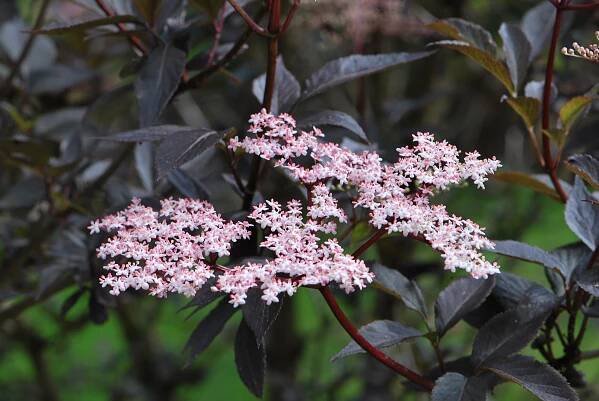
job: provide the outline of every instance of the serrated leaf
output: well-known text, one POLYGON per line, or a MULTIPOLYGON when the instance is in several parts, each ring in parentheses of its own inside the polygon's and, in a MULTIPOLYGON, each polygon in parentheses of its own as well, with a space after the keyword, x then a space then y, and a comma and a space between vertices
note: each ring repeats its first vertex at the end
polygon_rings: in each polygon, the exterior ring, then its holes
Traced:
POLYGON ((434 30, 453 39, 467 42, 469 44, 494 56, 496 52, 496 44, 489 32, 479 25, 459 18, 450 18, 436 21, 428 25, 429 28, 434 30))
POLYGON ((599 189, 599 160, 589 154, 576 154, 569 157, 566 166, 577 175, 584 179, 585 181, 596 189, 599 189))
POLYGON ((421 291, 416 282, 409 280, 398 271, 389 268, 379 264, 375 264, 371 268, 375 275, 374 285, 378 288, 401 300, 409 308, 419 313, 425 320, 428 313, 426 305, 421 291))
POLYGON ((81 32, 89 29, 107 25, 112 25, 120 23, 134 23, 139 25, 143 25, 143 22, 133 15, 113 15, 115 16, 106 17, 75 22, 75 23, 66 25, 60 24, 52 24, 33 31, 34 33, 51 35, 62 34, 73 32, 81 32))
POLYGON ((511 80, 508 69, 504 63, 493 55, 466 42, 462 41, 445 40, 431 43, 430 45, 439 46, 450 49, 456 50, 470 58, 488 71, 500 81, 510 93, 514 93, 514 87, 511 80))
POLYGON ((526 36, 518 26, 514 24, 509 24, 503 23, 499 29, 499 33, 502 38, 505 57, 512 81, 516 92, 524 81, 530 62, 531 46, 526 36))
POLYGON ((204 187, 185 172, 179 168, 176 168, 168 173, 168 179, 170 183, 174 185, 181 194, 189 198, 205 200, 210 200, 210 195, 204 187))
POLYGON ((570 283, 573 274, 577 269, 586 268, 591 258, 592 252, 585 244, 578 242, 577 243, 569 244, 558 248, 550 252, 559 262, 560 266, 560 270, 565 279, 566 283, 570 283))
POLYGON ((344 128, 352 133, 363 142, 367 144, 370 143, 365 132, 354 118, 346 113, 339 111, 325 110, 301 119, 296 123, 298 127, 308 128, 328 125, 344 128))
POLYGON ((586 268, 586 266, 574 272, 574 279, 578 285, 582 289, 589 294, 595 297, 599 297, 599 271, 596 267, 590 268, 586 268))
POLYGON ((497 315, 490 319, 485 325, 481 327, 474 340, 472 352, 472 360, 475 367, 485 366, 493 361, 506 357, 519 351, 523 348, 536 337, 538 331, 543 324, 550 311, 540 314, 536 307, 525 306, 520 306, 497 315))
POLYGON ((352 55, 334 60, 327 63, 308 78, 305 83, 305 88, 300 100, 302 101, 340 84, 402 64, 418 60, 432 55, 435 51, 426 51, 428 52, 404 53, 395 53, 372 55, 352 55))
POLYGON ((552 254, 540 248, 516 241, 508 240, 503 241, 494 241, 495 245, 494 249, 488 249, 488 251, 530 262, 540 264, 553 269, 561 269, 560 261, 552 254))
POLYGON ((487 389, 482 381, 475 378, 468 378, 459 373, 453 372, 448 372, 435 381, 435 386, 432 391, 431 397, 431 401, 485 401, 487 398, 487 389))
POLYGON ((582 179, 578 175, 575 179, 575 184, 566 204, 565 217, 567 225, 591 250, 595 250, 599 240, 599 207, 591 202, 594 199, 586 187, 582 179))
POLYGON ((543 401, 578 401, 578 397, 576 393, 568 384, 565 378, 554 369, 548 365, 540 362, 531 357, 522 355, 514 355, 507 358, 490 362, 484 367, 490 370, 502 377, 518 384, 529 391, 543 401))
POLYGON ((529 97, 505 97, 506 103, 520 116, 526 127, 529 131, 533 129, 537 122, 540 114, 541 104, 538 99, 529 97))
POLYGON ((266 356, 265 349, 257 341, 252 330, 243 318, 236 333, 235 344, 235 360, 237 371, 241 379, 251 393, 258 397, 262 397, 264 379, 266 367, 266 356))
POLYGON ((259 290, 254 288, 249 291, 245 304, 242 305, 242 309, 245 321, 251 329, 255 336, 259 346, 262 347, 265 343, 266 334, 278 316, 281 310, 283 302, 283 298, 278 302, 267 305, 265 301, 261 299, 262 292, 259 290))
POLYGON ((470 278, 462 278, 454 281, 440 293, 435 303, 435 323, 437 332, 439 336, 444 335, 446 331, 452 327, 468 313, 480 306, 491 292, 495 283, 494 277, 485 280, 470 278))
POLYGON ((159 118, 178 86, 185 67, 186 57, 185 52, 178 49, 171 44, 164 44, 162 43, 152 50, 140 71, 139 75, 135 83, 135 91, 139 106, 139 121, 141 127, 146 127, 154 124, 159 118))
POLYGON ((541 54, 541 53, 548 44, 555 16, 555 7, 551 4, 547 2, 540 2, 539 4, 528 11, 523 18, 520 26, 531 46, 531 50, 530 59, 531 61, 541 54))
POLYGON ((517 184, 531 189, 537 192, 547 195, 556 200, 560 200, 559 196, 553 187, 542 181, 532 175, 515 171, 504 171, 493 174, 492 178, 502 182, 517 184))
POLYGON ((551 309, 559 303, 559 298, 552 292, 540 285, 524 278, 507 272, 503 272, 496 276, 496 283, 492 293, 494 298, 506 309, 515 308, 522 305, 535 307, 536 312, 542 314, 551 309))
MULTIPOLYGON (((277 57, 277 65, 275 83, 275 88, 271 104, 271 113, 277 114, 289 111, 300 97, 301 88, 299 83, 291 72, 285 66, 282 56, 277 57)), ((262 104, 265 90, 266 80, 266 74, 262 74, 252 82, 252 91, 257 100, 262 104)))
MULTIPOLYGON (((384 320, 378 320, 370 323, 360 328, 358 332, 376 348, 387 348, 418 337, 422 336, 421 332, 413 328, 406 326, 396 321, 384 320)), ((339 352, 331 358, 333 362, 351 355, 366 352, 354 341, 352 341, 339 352)))
POLYGON ((208 347, 214 339, 222 330, 227 322, 237 310, 228 301, 228 299, 223 299, 196 327, 192 333, 185 346, 185 349, 188 355, 189 360, 193 359, 208 347))
POLYGON ((592 98, 588 96, 578 96, 571 99, 562 106, 559 111, 560 120, 563 128, 567 131, 569 131, 579 118, 584 115, 589 108, 592 101, 592 98))
POLYGON ((222 133, 208 129, 197 128, 197 129, 190 130, 174 133, 159 143, 156 152, 156 161, 155 166, 158 174, 158 178, 164 177, 169 172, 209 149, 217 143, 222 138, 222 133))

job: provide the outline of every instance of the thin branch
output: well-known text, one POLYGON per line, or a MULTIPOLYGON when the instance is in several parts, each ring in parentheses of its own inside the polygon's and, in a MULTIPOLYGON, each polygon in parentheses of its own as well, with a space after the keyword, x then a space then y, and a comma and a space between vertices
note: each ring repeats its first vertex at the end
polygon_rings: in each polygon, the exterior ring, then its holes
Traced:
POLYGON ((352 253, 352 257, 356 258, 362 255, 367 250, 376 242, 383 236, 388 232, 384 229, 379 229, 364 243, 356 250, 352 253))
POLYGON ((582 352, 580 358, 582 360, 591 359, 599 357, 599 350, 596 350, 592 351, 582 352))
POLYGON ((242 18, 253 32, 265 37, 272 37, 271 33, 267 31, 253 20, 251 16, 238 4, 236 0, 227 0, 234 9, 242 18))
POLYGON ((281 33, 282 33, 286 32, 289 27, 292 20, 300 5, 301 1, 302 0, 293 0, 292 4, 289 10, 280 32, 281 33))
MULTIPOLYGON (((545 74, 545 79, 543 91, 542 106, 542 129, 547 131, 550 127, 550 118, 551 90, 554 72, 554 65, 557 43, 559 36, 562 18, 562 6, 557 5, 548 57, 545 74)), ((549 175, 555 189, 562 201, 566 202, 568 197, 561 184, 557 175, 557 166, 554 162, 552 156, 550 138, 546 135, 542 135, 543 153, 543 158, 545 162, 545 169, 549 175)))
POLYGON ((344 313, 338 304, 331 290, 326 287, 321 287, 320 291, 332 312, 340 324, 355 342, 368 353, 380 362, 389 368, 410 381, 420 386, 427 391, 432 391, 434 384, 431 380, 413 371, 407 367, 399 363, 374 346, 363 336, 359 332, 344 313))
MULTIPOLYGON (((133 46, 139 50, 143 54, 147 54, 147 50, 144 45, 142 41, 136 36, 128 32, 124 23, 115 23, 116 27, 123 33, 125 34, 133 46)), ((117 14, 102 0, 95 0, 95 2, 98 6, 104 13, 106 16, 111 17, 115 16, 117 14)))
POLYGON ((33 28, 16 61, 15 61, 9 74, 4 81, 0 90, 0 97, 3 97, 10 86, 13 80, 19 73, 21 66, 29 54, 36 36, 36 30, 40 28, 43 23, 44 19, 50 0, 44 0, 34 24, 33 28))

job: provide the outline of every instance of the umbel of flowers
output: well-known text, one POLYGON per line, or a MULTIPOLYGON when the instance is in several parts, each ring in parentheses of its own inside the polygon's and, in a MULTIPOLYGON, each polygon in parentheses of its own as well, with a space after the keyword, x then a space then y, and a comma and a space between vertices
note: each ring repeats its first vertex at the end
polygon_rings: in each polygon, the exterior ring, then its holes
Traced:
POLYGON ((337 144, 325 141, 321 130, 297 131, 295 120, 288 114, 274 116, 264 110, 250 117, 249 135, 241 139, 235 137, 227 144, 230 149, 257 155, 288 171, 308 192, 307 206, 295 199, 283 205, 273 200, 254 206, 248 221, 236 222, 226 221, 208 202, 189 199, 164 199, 158 212, 135 201, 125 210, 91 223, 91 234, 103 230, 114 234, 96 250, 100 258, 109 260, 105 267, 108 272, 100 280, 115 296, 130 288, 147 291, 152 295, 163 297, 172 292, 191 296, 211 278, 217 276, 211 290, 227 293, 235 306, 243 304, 249 289, 259 287, 265 303, 277 302, 281 293, 293 294, 302 286, 325 286, 334 283, 347 292, 363 288, 373 280, 373 275, 363 261, 345 252, 335 237, 339 223, 347 223, 346 213, 338 205, 333 191, 349 191, 355 207, 369 211, 369 223, 380 232, 397 233, 423 241, 442 254, 446 270, 462 268, 476 278, 484 278, 499 271, 497 264, 488 261, 478 250, 494 246, 485 236, 483 229, 473 222, 448 213, 445 206, 431 203, 431 195, 471 179, 479 188, 500 165, 497 159, 480 159, 478 152, 466 153, 462 160, 456 147, 444 141, 438 143, 428 132, 413 135, 414 146, 397 149, 399 157, 395 163, 386 163, 373 151, 354 152, 337 144), (271 251, 274 257, 261 263, 252 262, 225 267, 217 263, 220 257, 229 255, 232 243, 249 237, 252 224, 264 229, 265 237, 260 246, 271 251), (301 164, 297 159, 307 157, 311 162, 301 164))

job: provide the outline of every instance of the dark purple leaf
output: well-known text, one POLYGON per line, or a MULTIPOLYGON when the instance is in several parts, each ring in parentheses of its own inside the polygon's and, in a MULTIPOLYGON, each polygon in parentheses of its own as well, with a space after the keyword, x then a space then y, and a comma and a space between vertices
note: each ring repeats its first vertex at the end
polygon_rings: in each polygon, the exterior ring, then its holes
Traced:
POLYGON ((441 336, 467 314, 482 304, 491 292, 495 284, 494 277, 485 280, 481 279, 476 279, 468 277, 459 279, 454 281, 439 294, 435 304, 435 322, 438 335, 441 336))
POLYGON ((519 384, 543 401, 578 401, 578 396, 574 390, 570 387, 565 378, 553 368, 546 364, 540 362, 529 356, 517 355, 493 361, 485 365, 485 368, 490 370, 497 374, 503 378, 519 384))
POLYGON ((489 320, 479 331, 474 340, 472 352, 472 360, 475 367, 486 365, 495 360, 506 357, 519 351, 534 339, 549 313, 548 310, 541 313, 534 307, 525 305, 507 311, 496 316, 489 320))
POLYGON ((159 118, 178 86, 185 67, 186 57, 185 53, 175 47, 171 44, 161 44, 152 50, 140 71, 139 75, 135 83, 135 90, 139 106, 139 122, 141 127, 145 127, 153 125, 159 118))
POLYGON ((427 313, 427 308, 421 291, 416 282, 409 280, 398 271, 389 268, 379 264, 375 264, 370 268, 375 274, 375 286, 383 291, 388 293, 393 296, 402 300, 407 307, 419 313, 422 317, 426 319, 427 313))
POLYGON ((175 168, 170 172, 168 174, 168 179, 177 189, 181 194, 187 197, 195 199, 208 200, 210 199, 210 195, 204 187, 185 172, 179 168, 175 168))
POLYGON ((262 397, 265 372, 266 368, 266 353, 264 348, 256 340, 254 333, 245 320, 242 320, 237 331, 235 342, 235 360, 238 374, 243 382, 253 395, 258 397, 262 397))
POLYGON ((402 64, 421 59, 433 55, 434 51, 427 52, 405 53, 395 53, 372 55, 352 55, 328 62, 321 68, 314 73, 306 80, 304 92, 302 93, 301 100, 304 100, 340 84, 402 64))
POLYGON ((503 23, 500 28, 499 31, 503 41, 503 47, 510 75, 516 91, 524 81, 530 62, 531 46, 526 36, 518 26, 514 24, 509 24, 503 23))
POLYGON ((531 46, 530 60, 531 61, 541 54, 542 50, 549 44, 549 36, 552 30, 555 13, 555 7, 548 2, 542 1, 536 6, 529 10, 524 16, 521 23, 521 28, 529 42, 531 46))
POLYGON ((599 162, 596 158, 589 154, 577 154, 569 157, 567 165, 573 172, 583 178, 585 181, 596 189, 599 189, 599 162))
POLYGON ((576 176, 574 188, 569 197, 566 206, 565 216, 566 222, 570 229, 592 250, 596 249, 599 239, 599 207, 591 202, 595 199, 587 189, 582 179, 576 176))
POLYGON ((262 292, 256 288, 249 290, 246 303, 242 305, 242 308, 244 319, 253 332, 255 336, 259 346, 263 346, 265 342, 265 338, 268 331, 280 313, 284 299, 282 296, 279 302, 267 305, 265 301, 261 299, 262 292))
POLYGON ((114 15, 95 19, 91 19, 83 21, 79 21, 69 25, 53 24, 46 26, 34 31, 36 33, 53 35, 51 34, 62 34, 74 32, 79 33, 83 31, 101 26, 112 25, 119 23, 133 23, 143 25, 143 22, 133 15, 114 15))
POLYGON ((325 110, 303 118, 297 122, 297 126, 301 128, 306 128, 310 129, 314 126, 326 126, 326 125, 344 128, 352 133, 363 142, 367 144, 369 143, 368 137, 362 128, 353 117, 344 112, 328 110, 325 110))
MULTIPOLYGON (((281 56, 277 57, 277 65, 275 83, 275 88, 272 99, 271 110, 272 114, 278 114, 284 112, 288 112, 298 100, 300 96, 301 88, 298 82, 291 72, 287 69, 281 56)), ((252 89, 254 95, 262 105, 264 94, 266 82, 266 75, 262 74, 253 81, 252 89)))
MULTIPOLYGON (((422 336, 421 332, 411 327, 405 326, 399 322, 387 320, 379 320, 370 323, 360 328, 359 333, 363 336, 373 345, 378 348, 385 348, 393 346, 405 341, 413 339, 422 336)), ((356 342, 352 341, 342 349, 342 350, 332 357, 331 361, 335 361, 346 357, 352 355, 365 352, 356 342)))
POLYGON ((206 349, 223 329, 226 323, 233 315, 237 310, 228 301, 228 299, 223 299, 197 326, 192 333, 186 344, 185 348, 190 360, 194 358, 206 349))
POLYGON ((475 377, 471 378, 468 378, 459 373, 453 372, 449 372, 436 380, 431 396, 431 401, 482 401, 486 400, 488 391, 483 381, 475 377))

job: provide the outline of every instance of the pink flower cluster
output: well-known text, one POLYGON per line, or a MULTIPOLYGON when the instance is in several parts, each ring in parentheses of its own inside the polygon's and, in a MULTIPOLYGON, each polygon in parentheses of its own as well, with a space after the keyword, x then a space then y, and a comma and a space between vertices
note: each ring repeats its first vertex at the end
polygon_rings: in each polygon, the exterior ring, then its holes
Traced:
POLYGON ((337 230, 335 220, 346 222, 345 213, 338 208, 336 201, 324 185, 316 185, 312 193, 313 203, 307 207, 307 219, 302 216, 302 204, 298 201, 290 201, 285 210, 277 201, 268 201, 264 204, 256 206, 250 218, 269 232, 261 246, 273 252, 276 257, 261 264, 249 263, 228 270, 218 277, 214 290, 231 293, 231 302, 236 305, 245 303, 246 293, 250 288, 260 286, 263 292, 262 299, 268 303, 277 302, 280 293, 294 294, 300 286, 313 285, 325 286, 331 283, 336 283, 348 293, 354 291, 355 287, 362 288, 372 281, 373 276, 363 261, 344 254, 343 249, 335 239, 321 240, 318 233, 333 233, 337 230))
POLYGON ((348 293, 364 287, 374 279, 363 261, 345 253, 334 237, 339 223, 347 223, 347 218, 333 194, 332 189, 348 191, 355 206, 369 210, 369 223, 377 229, 422 239, 442 254, 447 269, 463 268, 476 278, 498 273, 498 266, 485 260, 478 250, 493 247, 481 228, 471 221, 449 214, 443 205, 432 204, 429 198, 437 192, 469 179, 480 187, 501 164, 495 159, 480 159, 478 152, 467 153, 462 162, 459 150, 446 142, 436 142, 430 133, 414 134, 415 147, 398 148, 399 158, 395 163, 384 163, 377 153, 369 151, 357 153, 333 143, 319 141, 324 135, 316 128, 308 132, 297 132, 294 118, 288 115, 274 116, 264 110, 251 116, 250 137, 232 139, 228 146, 232 149, 245 151, 273 161, 284 168, 309 190, 306 210, 296 199, 283 206, 274 200, 255 206, 249 218, 264 229, 265 237, 260 245, 275 256, 263 262, 250 262, 231 267, 218 266, 217 258, 230 255, 231 243, 250 236, 250 222, 226 222, 208 202, 186 199, 162 201, 160 212, 142 205, 137 199, 125 210, 92 223, 89 227, 92 234, 102 230, 115 234, 97 249, 98 257, 111 260, 105 267, 108 272, 100 281, 116 295, 130 288, 142 290, 161 297, 171 292, 192 296, 212 277, 217 276, 212 290, 227 293, 235 306, 245 303, 248 290, 259 286, 265 303, 278 302, 281 293, 294 294, 300 286, 325 286, 335 282, 348 293), (297 158, 312 158, 310 165, 299 163, 297 158))
POLYGON ((314 127, 313 131, 296 133, 294 120, 288 115, 274 116, 263 110, 251 117, 251 131, 258 136, 241 139, 235 138, 228 145, 234 150, 241 148, 250 153, 256 154, 268 159, 275 159, 277 164, 287 169, 295 178, 308 187, 319 184, 322 191, 328 191, 327 184, 334 184, 354 192, 354 206, 370 210, 370 223, 376 228, 422 239, 441 252, 447 269, 453 271, 457 268, 466 269, 474 278, 486 277, 499 271, 498 266, 487 261, 478 250, 493 247, 493 243, 486 238, 483 229, 471 221, 448 213, 443 205, 433 205, 429 199, 437 192, 471 179, 478 187, 483 188, 488 176, 502 165, 495 158, 482 160, 477 152, 467 153, 462 162, 459 150, 445 141, 437 142, 429 133, 418 133, 413 136, 416 146, 397 149, 400 156, 396 163, 384 163, 376 152, 365 151, 357 153, 334 143, 319 143, 323 133, 314 127), (309 156, 315 161, 308 168, 293 161, 297 156, 309 156))
POLYGON ((102 259, 113 259, 104 268, 110 272, 101 278, 101 285, 111 287, 110 294, 117 295, 129 288, 145 290, 158 297, 164 297, 170 292, 193 296, 196 292, 214 273, 213 264, 217 257, 229 255, 231 243, 243 238, 248 238, 250 234, 248 222, 226 222, 208 202, 188 199, 168 199, 161 201, 161 210, 157 212, 141 204, 139 199, 134 199, 131 205, 125 210, 93 222, 89 227, 91 234, 98 233, 102 230, 116 233, 111 238, 100 246, 97 251, 98 257, 102 259))

